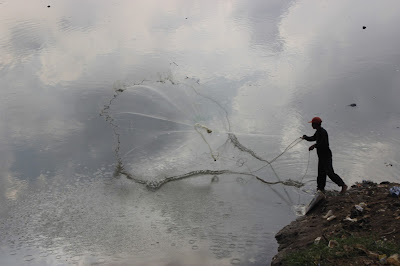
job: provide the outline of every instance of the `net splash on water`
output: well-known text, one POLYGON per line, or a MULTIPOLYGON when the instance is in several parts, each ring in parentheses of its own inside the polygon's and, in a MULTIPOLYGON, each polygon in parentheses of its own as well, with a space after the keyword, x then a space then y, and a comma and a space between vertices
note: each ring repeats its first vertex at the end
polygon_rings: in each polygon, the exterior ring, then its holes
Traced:
POLYGON ((277 156, 271 160, 267 160, 239 141, 237 133, 233 132, 228 110, 220 101, 207 95, 207 89, 203 87, 198 80, 186 77, 182 82, 177 82, 169 76, 153 81, 144 80, 128 85, 115 84, 114 89, 114 94, 101 111, 100 115, 104 117, 111 127, 114 133, 115 141, 114 153, 116 158, 115 177, 122 175, 151 189, 157 189, 169 182, 197 176, 239 175, 253 177, 262 182, 271 185, 280 184, 299 188, 305 185, 301 182, 309 169, 299 180, 281 179, 271 164, 283 154, 301 142, 301 138, 295 140, 291 143, 277 156), (265 177, 265 168, 269 168, 272 174, 265 177))

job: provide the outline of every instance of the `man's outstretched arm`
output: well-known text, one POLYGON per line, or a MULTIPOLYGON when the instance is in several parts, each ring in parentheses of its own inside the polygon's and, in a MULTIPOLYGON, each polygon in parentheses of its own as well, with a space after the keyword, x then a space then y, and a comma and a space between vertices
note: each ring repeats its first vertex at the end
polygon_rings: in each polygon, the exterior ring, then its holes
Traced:
POLYGON ((316 141, 316 132, 313 136, 309 136, 303 135, 303 137, 302 138, 308 141, 316 141))
MULTIPOLYGON (((313 136, 309 136, 303 135, 303 136, 302 138, 308 141, 316 141, 316 132, 313 136)), ((316 146, 316 144, 315 144, 309 147, 309 149, 310 151, 314 149, 316 146)))

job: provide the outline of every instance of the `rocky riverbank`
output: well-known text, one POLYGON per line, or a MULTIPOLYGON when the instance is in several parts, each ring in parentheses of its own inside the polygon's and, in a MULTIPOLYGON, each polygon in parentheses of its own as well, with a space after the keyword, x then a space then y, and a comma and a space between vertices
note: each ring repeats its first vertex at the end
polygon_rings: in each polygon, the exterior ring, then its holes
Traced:
POLYGON ((344 196, 336 192, 326 191, 326 198, 306 215, 299 218, 279 231, 275 236, 279 244, 278 253, 273 259, 271 265, 380 265, 384 264, 393 265, 400 265, 400 198, 390 193, 390 188, 400 187, 397 183, 384 182, 377 184, 370 181, 363 181, 352 186, 344 196))

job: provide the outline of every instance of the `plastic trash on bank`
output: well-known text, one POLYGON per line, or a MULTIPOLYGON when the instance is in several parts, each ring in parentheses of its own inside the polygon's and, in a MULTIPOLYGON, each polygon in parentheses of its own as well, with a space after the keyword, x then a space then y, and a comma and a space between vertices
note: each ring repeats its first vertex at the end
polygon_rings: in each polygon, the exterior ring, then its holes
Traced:
POLYGON ((389 191, 391 196, 395 197, 399 197, 400 193, 400 187, 395 186, 389 189, 389 191))

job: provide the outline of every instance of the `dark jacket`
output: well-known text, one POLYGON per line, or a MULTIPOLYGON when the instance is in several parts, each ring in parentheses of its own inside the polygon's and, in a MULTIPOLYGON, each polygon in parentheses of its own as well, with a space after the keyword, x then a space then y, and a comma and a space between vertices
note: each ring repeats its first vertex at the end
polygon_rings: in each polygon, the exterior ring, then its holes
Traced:
POLYGON ((316 141, 316 145, 315 146, 317 150, 318 157, 321 158, 328 158, 332 157, 332 154, 329 145, 328 133, 327 132, 324 128, 320 127, 321 128, 317 129, 314 135, 310 137, 305 135, 304 139, 308 141, 316 141))

